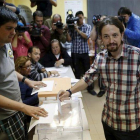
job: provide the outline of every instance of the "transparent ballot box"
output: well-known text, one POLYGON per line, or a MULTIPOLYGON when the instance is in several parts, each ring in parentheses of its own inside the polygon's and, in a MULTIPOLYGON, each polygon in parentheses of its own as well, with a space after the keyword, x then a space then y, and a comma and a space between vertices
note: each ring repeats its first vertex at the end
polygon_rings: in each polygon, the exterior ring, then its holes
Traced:
MULTIPOLYGON (((81 110, 80 105, 80 101, 78 100, 67 100, 61 103, 61 115, 58 111, 58 106, 56 107, 55 114, 53 120, 53 122, 49 124, 38 124, 36 127, 36 132, 38 136, 38 140, 83 140, 83 130, 81 110)), ((45 104, 48 104, 50 102, 45 102, 45 104)))

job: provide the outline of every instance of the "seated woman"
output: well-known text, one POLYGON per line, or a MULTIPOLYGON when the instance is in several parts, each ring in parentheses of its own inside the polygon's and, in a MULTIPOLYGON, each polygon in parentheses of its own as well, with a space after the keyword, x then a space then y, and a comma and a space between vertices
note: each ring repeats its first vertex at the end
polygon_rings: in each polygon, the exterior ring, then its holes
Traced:
POLYGON ((51 42, 51 47, 50 52, 45 55, 40 61, 41 64, 45 67, 55 67, 53 66, 57 67, 60 67, 61 65, 66 66, 71 65, 71 58, 66 51, 61 45, 59 41, 55 39, 54 38, 51 42))
MULTIPOLYGON (((21 98, 23 102, 24 103, 28 105, 37 106, 38 106, 39 102, 38 95, 37 93, 33 95, 31 95, 32 91, 32 87, 31 89, 29 86, 22 82, 19 82, 20 89, 21 93, 21 98)), ((23 76, 28 77, 28 76, 30 73, 31 63, 30 58, 23 56, 19 57, 18 57, 15 62, 15 67, 16 71, 23 75, 23 76)))
POLYGON ((24 30, 25 28, 23 27, 27 25, 26 24, 24 17, 20 15, 18 25, 17 23, 16 33, 13 39, 12 44, 13 52, 14 56, 14 60, 16 60, 18 57, 23 56, 27 56, 28 50, 29 47, 33 46, 33 44, 31 40, 30 36, 28 32, 24 30))

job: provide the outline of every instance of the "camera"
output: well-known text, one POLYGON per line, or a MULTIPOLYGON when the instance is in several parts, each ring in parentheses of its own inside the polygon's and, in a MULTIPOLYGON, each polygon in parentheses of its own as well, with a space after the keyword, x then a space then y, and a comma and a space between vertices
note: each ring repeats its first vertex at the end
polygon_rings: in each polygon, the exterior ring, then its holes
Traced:
POLYGON ((30 35, 33 36, 41 36, 42 32, 41 31, 45 28, 38 28, 36 23, 31 23, 30 26, 31 24, 32 30, 30 31, 30 35))
POLYGON ((92 22, 95 26, 96 25, 99 23, 101 16, 102 15, 93 15, 92 22))
POLYGON ((74 30, 74 22, 79 20, 79 17, 74 17, 73 14, 72 10, 68 10, 67 15, 68 13, 66 20, 67 26, 68 24, 68 29, 73 30, 74 30))
POLYGON ((29 31, 29 27, 25 26, 23 26, 17 25, 16 29, 15 30, 19 32, 17 33, 24 33, 25 31, 29 31))
POLYGON ((59 29, 63 29, 63 23, 59 21, 57 21, 57 22, 53 24, 59 29))
POLYGON ((117 16, 118 18, 124 25, 126 28, 125 18, 122 16, 117 16))

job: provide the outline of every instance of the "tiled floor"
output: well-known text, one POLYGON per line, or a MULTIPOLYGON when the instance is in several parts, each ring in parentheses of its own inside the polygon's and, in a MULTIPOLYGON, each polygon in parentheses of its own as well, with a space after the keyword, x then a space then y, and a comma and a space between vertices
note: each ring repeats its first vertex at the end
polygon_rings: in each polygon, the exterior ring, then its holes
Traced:
MULTIPOLYGON (((100 97, 94 96, 90 94, 85 90, 83 92, 82 90, 83 99, 82 97, 84 107, 88 121, 90 130, 90 133, 92 140, 105 140, 103 129, 101 122, 101 114, 103 109, 103 105, 105 101, 105 96, 98 98, 100 97)), ((97 81, 95 84, 95 90, 98 94, 99 89, 97 85, 97 81)))

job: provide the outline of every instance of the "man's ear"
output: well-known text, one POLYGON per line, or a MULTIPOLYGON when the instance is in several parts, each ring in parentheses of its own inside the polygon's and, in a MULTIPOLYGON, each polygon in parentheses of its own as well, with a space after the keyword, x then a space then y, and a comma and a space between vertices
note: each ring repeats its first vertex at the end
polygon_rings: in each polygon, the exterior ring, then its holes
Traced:
POLYGON ((102 37, 103 36, 99 35, 99 38, 102 42, 102 37))
POLYGON ((123 31, 121 35, 122 36, 122 40, 123 42, 124 33, 123 31))

